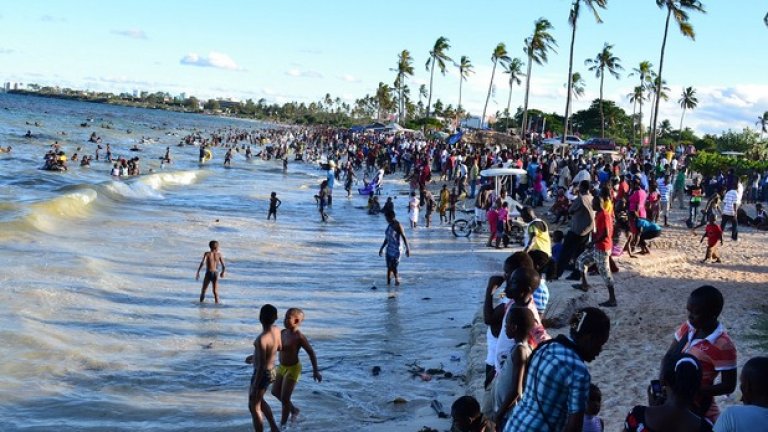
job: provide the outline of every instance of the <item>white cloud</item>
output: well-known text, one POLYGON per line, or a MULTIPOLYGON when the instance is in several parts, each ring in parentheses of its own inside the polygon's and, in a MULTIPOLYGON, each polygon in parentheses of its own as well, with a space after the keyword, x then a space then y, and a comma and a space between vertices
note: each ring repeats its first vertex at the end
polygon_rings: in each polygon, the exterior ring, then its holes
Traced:
POLYGON ((350 74, 345 74, 340 76, 339 77, 340 80, 350 83, 358 83, 362 80, 350 74))
POLYGON ((226 54, 212 51, 206 56, 202 56, 195 53, 189 53, 180 60, 181 65, 186 65, 202 67, 209 67, 228 70, 242 70, 233 59, 226 54))
POLYGON ((0 54, 10 54, 15 52, 15 50, 7 48, 0 48, 0 54))
POLYGON ((117 35, 126 37, 134 39, 147 39, 146 33, 142 30, 137 28, 131 28, 133 29, 114 30, 116 29, 111 30, 111 33, 117 35))
POLYGON ((285 74, 292 77, 311 78, 323 78, 323 75, 319 72, 312 70, 302 70, 298 68, 292 68, 285 72, 285 74))

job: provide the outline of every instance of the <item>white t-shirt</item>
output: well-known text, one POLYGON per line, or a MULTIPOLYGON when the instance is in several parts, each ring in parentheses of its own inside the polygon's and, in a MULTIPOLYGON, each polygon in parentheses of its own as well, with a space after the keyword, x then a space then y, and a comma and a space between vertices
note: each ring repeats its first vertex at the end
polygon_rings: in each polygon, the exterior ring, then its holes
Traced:
POLYGON ((737 190, 731 189, 724 195, 723 209, 722 211, 723 215, 736 216, 736 210, 734 207, 738 206, 738 201, 739 199, 737 190))
POLYGON ((740 406, 732 406, 726 409, 719 417, 714 427, 714 432, 740 432, 744 431, 755 432, 768 432, 768 408, 765 408, 753 405, 742 405, 740 406))

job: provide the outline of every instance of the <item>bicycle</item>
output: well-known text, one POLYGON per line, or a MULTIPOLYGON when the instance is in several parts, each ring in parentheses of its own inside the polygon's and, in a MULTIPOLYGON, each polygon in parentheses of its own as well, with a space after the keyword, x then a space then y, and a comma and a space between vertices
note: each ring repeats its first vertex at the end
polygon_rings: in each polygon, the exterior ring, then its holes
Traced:
MULTIPOLYGON (((478 220, 477 215, 474 210, 460 210, 467 214, 471 214, 470 220, 464 219, 456 219, 451 225, 452 233, 457 237, 469 237, 473 232, 478 233, 488 233, 487 225, 478 220)), ((510 220, 510 226, 509 231, 507 234, 511 243, 516 243, 523 244, 524 238, 524 234, 525 224, 516 218, 510 220)))

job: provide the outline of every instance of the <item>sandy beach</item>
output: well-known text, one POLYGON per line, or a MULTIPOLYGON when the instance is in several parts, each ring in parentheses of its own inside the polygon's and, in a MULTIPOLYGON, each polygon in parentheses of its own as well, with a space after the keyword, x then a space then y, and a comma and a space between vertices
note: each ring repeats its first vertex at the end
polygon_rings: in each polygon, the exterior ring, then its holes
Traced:
MULTIPOLYGON (((661 358, 671 342, 674 330, 686 319, 685 303, 690 292, 701 285, 710 284, 721 290, 725 298, 725 305, 721 320, 737 346, 739 370, 750 357, 765 355, 765 328, 757 329, 758 320, 768 312, 768 255, 765 232, 741 228, 738 242, 733 242, 727 234, 722 248, 723 264, 701 264, 705 247, 699 244, 702 228, 694 234, 683 226, 684 211, 675 210, 671 219, 673 225, 666 229, 649 255, 633 259, 626 256, 619 257, 620 272, 615 274, 619 307, 605 309, 612 321, 611 336, 602 353, 590 366, 593 381, 603 392, 602 416, 607 430, 620 430, 627 412, 635 405, 647 404, 646 387, 657 375, 661 358)), ((591 276, 592 290, 585 294, 571 288, 572 282, 563 280, 550 283, 551 303, 557 303, 553 311, 560 314, 569 302, 594 306, 607 298, 607 292, 599 276, 591 276)), ((481 400, 486 395, 482 388, 485 356, 485 328, 480 311, 476 317, 471 333, 469 382, 465 391, 481 400)), ((741 403, 738 389, 733 395, 717 398, 720 407, 741 403)), ((554 335, 567 329, 551 330, 554 335)))

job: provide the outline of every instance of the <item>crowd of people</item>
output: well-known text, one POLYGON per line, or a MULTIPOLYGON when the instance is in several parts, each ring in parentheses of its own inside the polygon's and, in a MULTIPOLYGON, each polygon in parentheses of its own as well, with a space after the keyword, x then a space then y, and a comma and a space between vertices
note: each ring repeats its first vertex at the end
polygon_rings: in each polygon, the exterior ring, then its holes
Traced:
MULTIPOLYGON (((258 157, 286 162, 291 151, 297 160, 324 163, 327 174, 315 196, 322 221, 328 221, 335 182, 343 182, 348 197, 361 176, 369 201, 368 211, 384 214, 388 225, 378 254, 385 256, 388 283, 401 284, 398 266, 402 251, 411 254, 403 225, 397 220, 392 197, 382 206, 376 196, 384 176, 401 176, 410 187, 407 206, 409 228, 418 228, 422 216, 427 229, 437 211, 440 224, 452 222, 461 201, 473 202, 477 220, 488 226, 488 246, 500 247, 513 228, 513 219, 522 230, 522 249, 505 259, 501 273, 488 278, 482 315, 488 327, 485 385, 491 395, 483 415, 480 402, 469 396, 459 397, 451 410, 457 431, 601 431, 604 425, 599 417, 602 393, 592 382, 587 364, 596 358, 609 340, 611 324, 607 314, 598 307, 582 308, 570 318, 568 334, 552 338, 544 324, 550 296, 547 284, 564 277, 575 282, 574 288, 588 292, 590 269, 601 276, 609 298, 600 307, 616 307, 619 301, 613 275, 618 267, 613 258, 626 254, 631 257, 653 253, 653 243, 671 223, 671 210, 675 200, 689 211, 684 224, 692 231, 705 227, 701 242, 708 240, 704 259, 720 263, 724 229, 730 224, 731 239, 736 243, 740 224, 768 230, 768 216, 760 203, 768 194, 768 177, 755 172, 741 179, 733 170, 700 179, 687 167, 690 151, 671 152, 655 160, 646 153, 626 148, 617 155, 551 153, 524 145, 513 149, 466 143, 453 144, 412 134, 388 135, 327 128, 255 130, 221 129, 206 136, 200 130, 182 138, 178 146, 197 145, 202 150, 218 147, 226 149, 225 164, 230 166, 234 154, 243 152, 246 159, 254 157, 251 146, 259 146, 258 157), (507 177, 498 191, 479 172, 493 167, 515 167, 526 174, 507 177), (755 217, 747 215, 747 203, 755 203, 755 217)), ((649 404, 634 406, 627 415, 624 431, 736 431, 768 412, 768 358, 751 359, 742 370, 741 385, 746 407, 731 407, 722 416, 713 397, 732 393, 737 385, 736 348, 719 320, 723 307, 722 293, 707 284, 691 292, 687 305, 687 320, 678 329, 667 353, 660 357, 659 379, 649 384, 649 404)), ((265 305, 259 318, 264 327, 255 344, 249 403, 255 429, 262 430, 265 418, 274 431, 279 429, 263 397, 270 385, 283 406, 281 425, 299 412, 289 398, 300 373, 298 349, 305 349, 311 358, 315 380, 321 380, 313 350, 298 329, 304 312, 289 308, 282 332, 276 330, 277 310, 265 305), (280 366, 274 366, 279 350, 280 366)), ((198 271, 207 266, 200 301, 204 300, 207 284, 213 284, 214 298, 218 302, 217 280, 224 275, 223 263, 213 242, 198 271)), ((111 173, 118 175, 140 175, 137 158, 119 158, 111 173)), ((46 164, 66 166, 66 157, 57 146, 46 155, 46 164)), ((280 201, 273 191, 267 218, 276 217, 280 201)), ((170 147, 160 161, 171 164, 170 147)), ((98 145, 94 157, 99 161, 100 139, 90 140, 98 145)), ((106 161, 113 159, 107 143, 106 161)))

